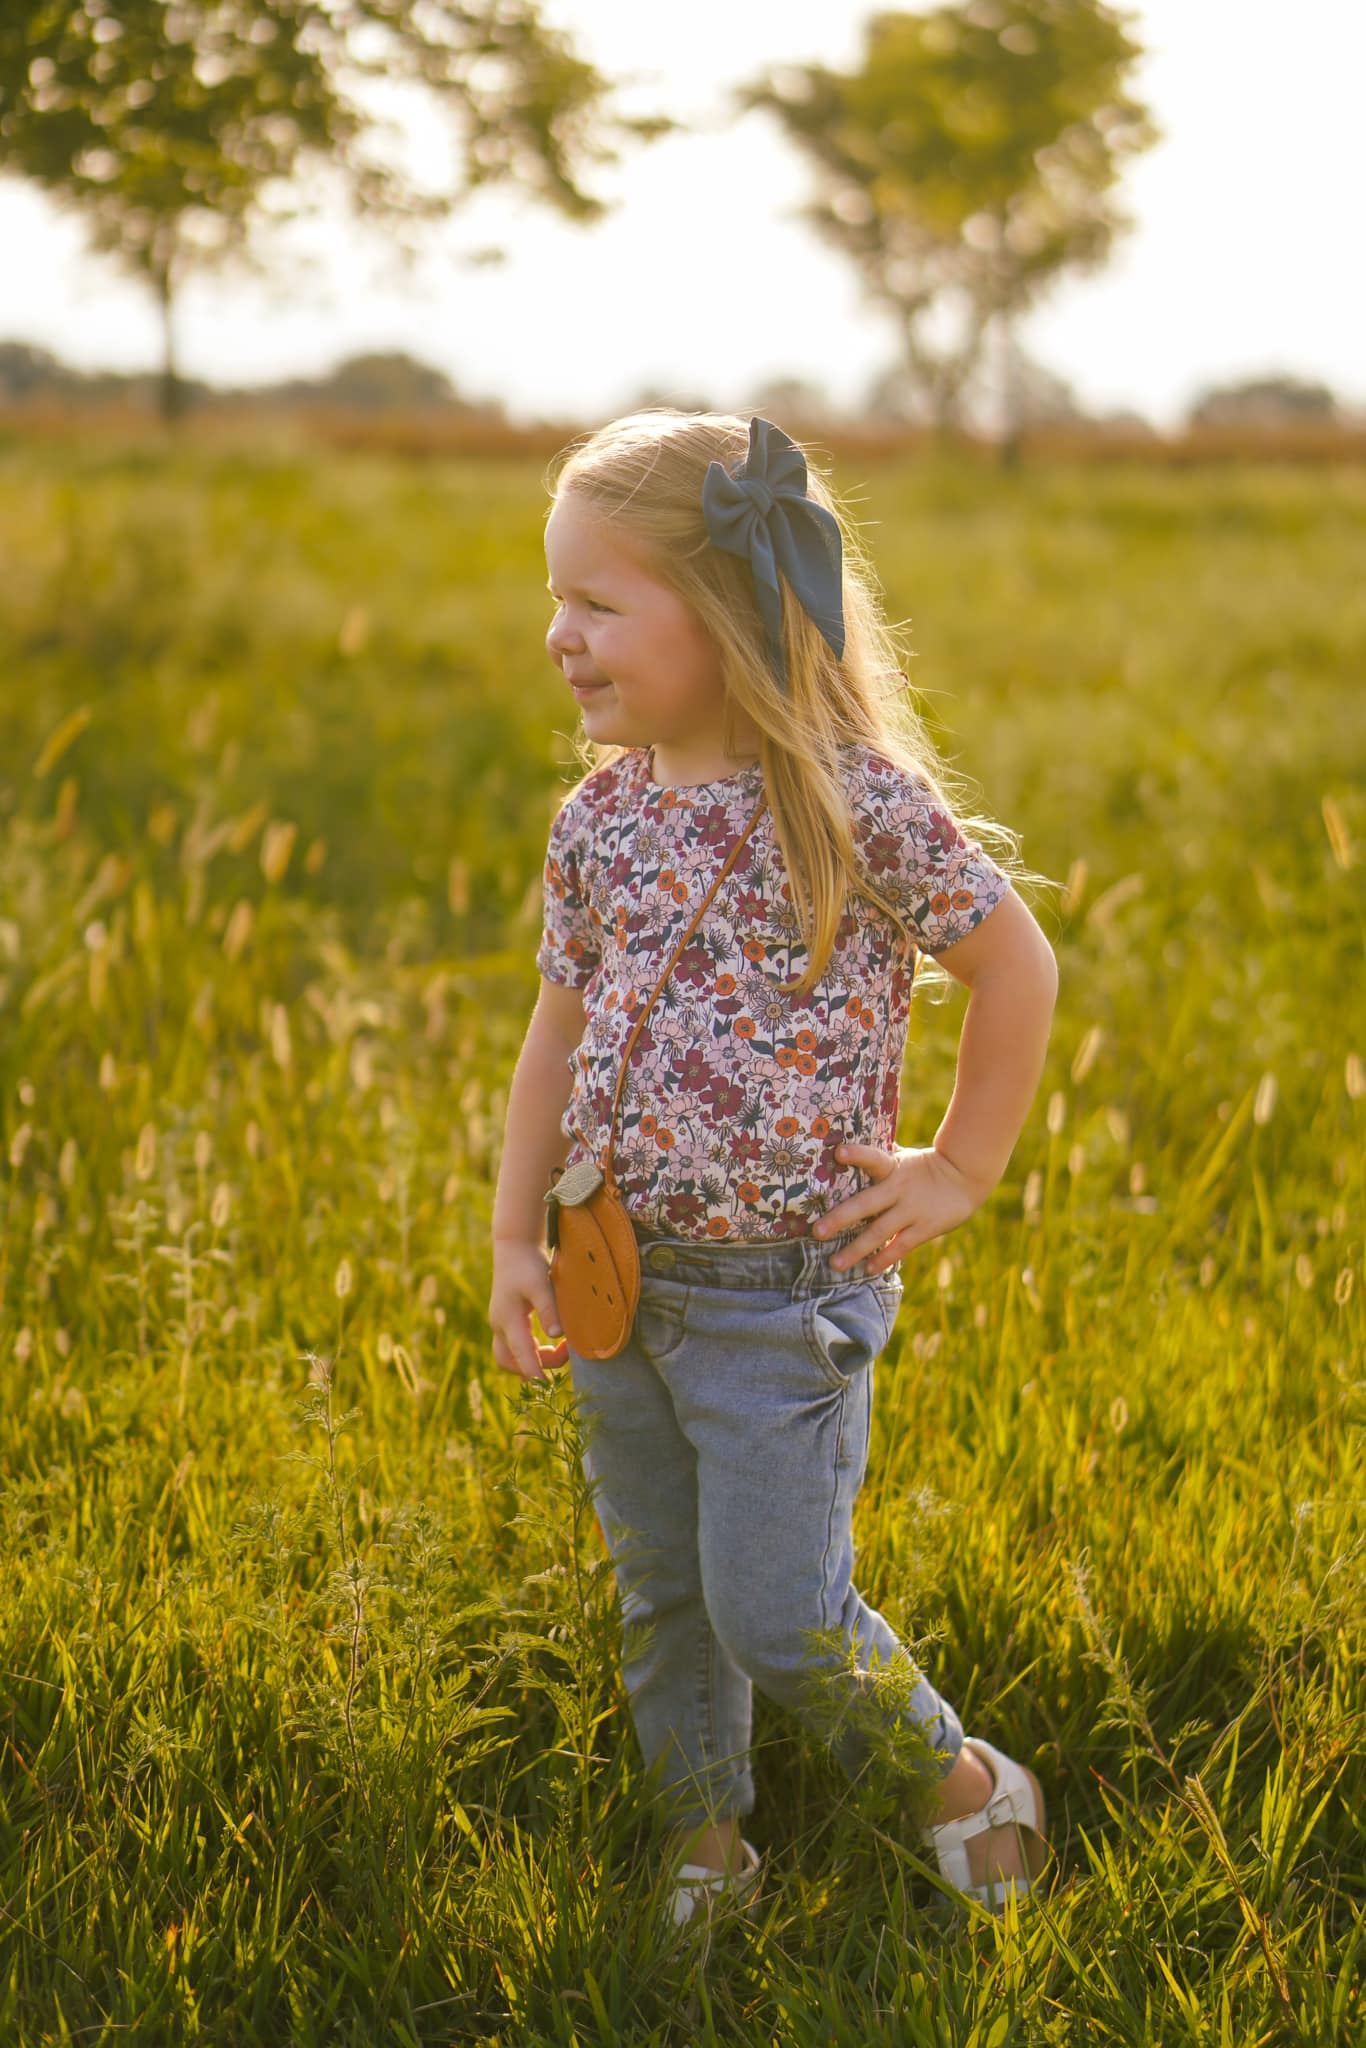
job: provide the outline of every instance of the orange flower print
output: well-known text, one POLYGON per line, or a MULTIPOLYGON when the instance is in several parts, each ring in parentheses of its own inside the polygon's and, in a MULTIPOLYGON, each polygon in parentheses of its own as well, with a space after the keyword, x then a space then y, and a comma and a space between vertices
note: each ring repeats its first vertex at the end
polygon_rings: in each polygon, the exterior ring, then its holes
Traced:
POLYGON ((676 879, 675 872, 670 868, 664 868, 659 871, 658 886, 666 891, 671 889, 676 879))
POLYGON ((653 1136, 658 1127, 656 1118, 648 1113, 641 1116, 639 1127, 642 1136, 653 1136))
POLYGON ((947 894, 940 892, 931 899, 931 909, 934 914, 939 915, 945 914, 951 906, 951 899, 947 894))
POLYGON ((609 1011, 615 1008, 618 1002, 618 992, 614 989, 608 992, 604 1002, 604 1009, 609 1011))
POLYGON ((778 1119, 776 1126, 777 1134, 781 1136, 795 1135, 800 1129, 799 1121, 794 1117, 789 1116, 778 1119))
POLYGON ((812 1122, 810 1128, 810 1134, 821 1139, 829 1134, 831 1127, 829 1120, 824 1117, 817 1117, 812 1122))
POLYGON ((754 1019, 747 1017, 741 1017, 735 1021, 734 1029, 737 1036, 746 1039, 754 1037, 756 1030, 756 1025, 754 1019))
POLYGON ((674 902, 683 903, 687 901, 688 893, 686 885, 680 881, 675 884, 671 892, 674 902))
POLYGON ((715 984, 715 992, 721 996, 728 996, 734 993, 737 984, 734 976, 727 973, 719 976, 715 984))
POLYGON ((752 1204, 760 1200, 760 1188, 751 1181, 744 1181, 739 1184, 737 1191, 740 1199, 747 1204, 752 1204))
POLYGON ((765 957, 765 946, 761 941, 754 939, 749 939, 744 944, 742 949, 746 958, 755 961, 762 961, 765 957))
POLYGON ((780 1047, 775 1055, 780 1066, 785 1068, 792 1067, 796 1062, 798 1056, 792 1048, 786 1047, 780 1047))
POLYGON ((708 1219, 707 1230, 709 1238, 723 1238, 729 1234, 730 1227, 729 1220, 723 1216, 715 1216, 708 1219))
POLYGON ((655 1133, 656 1143, 659 1148, 666 1151, 672 1149, 677 1142, 675 1135, 669 1129, 661 1128, 655 1133))
POLYGON ((951 899, 952 905, 955 909, 967 909, 972 907, 974 900, 973 891, 961 889, 952 893, 951 899))
POLYGON ((799 1073, 808 1076, 818 1072, 818 1063, 814 1055, 809 1053, 801 1053, 796 1056, 795 1064, 799 1073))
POLYGON ((578 960, 582 958, 584 949, 581 941, 570 936, 565 942, 565 950, 571 959, 578 960))
POLYGON ((809 1030, 799 1031, 796 1037, 796 1044, 800 1050, 808 1052, 814 1051, 817 1043, 816 1035, 809 1030))

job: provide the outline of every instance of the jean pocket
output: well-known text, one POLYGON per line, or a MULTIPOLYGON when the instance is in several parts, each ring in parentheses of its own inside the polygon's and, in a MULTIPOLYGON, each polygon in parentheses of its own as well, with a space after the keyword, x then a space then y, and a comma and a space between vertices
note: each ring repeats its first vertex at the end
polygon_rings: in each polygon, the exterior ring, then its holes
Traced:
POLYGON ((900 1301, 900 1284, 888 1286, 885 1275, 860 1280, 851 1286, 811 1297, 804 1306, 803 1333, 809 1355, 830 1384, 839 1389, 846 1388, 857 1373, 867 1368, 887 1343, 900 1301))
POLYGON ((686 1330, 687 1286, 643 1276, 632 1335, 634 1341, 649 1359, 657 1362, 669 1357, 682 1343, 686 1330))
POLYGON ((904 1284, 898 1270, 892 1269, 873 1277, 871 1282, 886 1319, 886 1335, 884 1342, 890 1339, 904 1297, 904 1284))

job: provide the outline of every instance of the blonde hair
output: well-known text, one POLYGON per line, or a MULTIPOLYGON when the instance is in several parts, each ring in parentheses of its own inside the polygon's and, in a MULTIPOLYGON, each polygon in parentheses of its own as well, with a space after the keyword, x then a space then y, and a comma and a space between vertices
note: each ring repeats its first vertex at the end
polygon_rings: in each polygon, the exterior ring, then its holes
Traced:
MULTIPOLYGON (((553 458, 545 477, 552 501, 572 492, 646 555, 651 571, 691 608, 718 648, 724 685, 723 742, 727 756, 736 755, 737 713, 759 728, 762 772, 775 832, 790 876, 794 913, 810 957, 806 973, 784 987, 788 995, 807 995, 827 969, 851 889, 877 908, 895 927, 914 965, 917 934, 859 864, 839 748, 858 741, 924 781, 970 835, 992 845, 992 856, 1008 872, 1020 873, 1017 835, 990 820, 969 815, 970 788, 939 757, 901 669, 901 650, 884 615, 876 577, 850 517, 808 455, 808 495, 837 517, 843 539, 844 654, 838 660, 784 578, 779 577, 789 696, 783 695, 771 666, 749 564, 711 544, 702 513, 702 482, 713 459, 733 469, 748 453, 749 422, 736 414, 640 410, 578 438, 553 458)), ((626 747, 593 743, 582 732, 574 742, 586 776, 624 756, 626 747)))

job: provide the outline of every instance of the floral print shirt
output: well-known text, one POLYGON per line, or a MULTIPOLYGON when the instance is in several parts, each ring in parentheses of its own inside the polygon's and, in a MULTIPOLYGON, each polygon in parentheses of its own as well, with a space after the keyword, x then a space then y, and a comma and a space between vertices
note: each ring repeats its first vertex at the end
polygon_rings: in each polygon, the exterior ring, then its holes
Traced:
MULTIPOLYGON (((833 1152, 843 1139, 894 1148, 913 972, 889 919, 851 891, 827 971, 799 1002, 781 992, 808 964, 772 819, 767 807, 658 996, 632 1050, 612 1145, 615 1172, 629 1215, 651 1233, 693 1241, 785 1240, 807 1235, 814 1219, 867 1183, 859 1168, 837 1164, 833 1152)), ((765 785, 758 761, 718 781, 670 788, 652 781, 652 750, 640 747, 594 772, 562 806, 551 828, 544 874, 544 929, 536 963, 543 977, 584 992, 587 1021, 582 1042, 569 1057, 575 1086, 560 1129, 574 1141, 566 1165, 604 1153, 623 1047, 668 958, 761 799, 765 785)), ((928 954, 950 946, 974 929, 1009 890, 1009 879, 957 825, 925 783, 860 743, 843 749, 855 842, 868 876, 897 904, 928 954)))

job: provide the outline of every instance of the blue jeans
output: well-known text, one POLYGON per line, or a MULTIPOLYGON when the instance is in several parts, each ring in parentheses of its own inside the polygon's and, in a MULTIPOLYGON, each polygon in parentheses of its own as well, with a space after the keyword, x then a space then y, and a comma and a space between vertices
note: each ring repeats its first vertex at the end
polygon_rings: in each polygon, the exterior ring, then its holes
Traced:
POLYGON ((764 1244, 694 1244, 637 1229, 642 1276, 637 1316, 627 1348, 609 1361, 589 1361, 568 1350, 587 1476, 621 1596, 623 1677, 644 1762, 671 1823, 692 1827, 752 1813, 755 1798, 750 1757, 753 1685, 812 1727, 852 1778, 876 1756, 927 1781, 948 1774, 964 1739, 958 1717, 918 1670, 890 1626, 853 1586, 852 1509, 866 1472, 875 1358, 889 1340, 903 1290, 898 1270, 867 1276, 864 1263, 834 1272, 829 1256, 856 1234, 764 1244))

